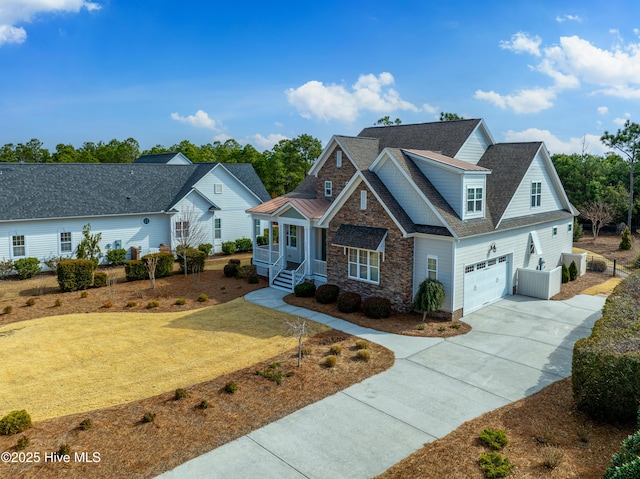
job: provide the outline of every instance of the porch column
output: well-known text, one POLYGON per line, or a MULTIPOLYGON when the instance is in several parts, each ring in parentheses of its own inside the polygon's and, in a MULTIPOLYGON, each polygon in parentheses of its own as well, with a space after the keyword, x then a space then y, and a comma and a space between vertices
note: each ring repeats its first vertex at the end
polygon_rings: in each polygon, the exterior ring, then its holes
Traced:
POLYGON ((307 276, 311 275, 312 267, 311 261, 312 263, 314 255, 311 249, 311 229, 309 225, 304 225, 304 256, 303 260, 306 261, 305 266, 305 275, 307 276))
POLYGON ((268 232, 268 260, 269 264, 273 264, 272 259, 273 234, 272 226, 274 221, 270 220, 269 219, 268 232))
POLYGON ((255 225, 256 219, 251 216, 252 220, 251 236, 252 242, 252 251, 253 255, 252 260, 252 264, 256 264, 255 263, 257 244, 257 239, 255 229, 255 225))

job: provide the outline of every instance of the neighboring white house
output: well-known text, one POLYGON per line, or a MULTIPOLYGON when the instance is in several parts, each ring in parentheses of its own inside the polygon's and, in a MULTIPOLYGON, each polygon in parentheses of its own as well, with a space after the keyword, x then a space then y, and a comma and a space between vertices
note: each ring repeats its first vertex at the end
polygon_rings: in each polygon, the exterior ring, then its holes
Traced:
POLYGON ((426 278, 438 279, 445 287, 444 311, 452 317, 459 317, 516 291, 519 279, 518 269, 552 272, 554 282, 564 255, 571 253, 574 212, 545 147, 542 142, 495 144, 483 120, 468 120, 365 128, 357 137, 334 136, 313 165, 305 181, 293 192, 249 209, 254 219, 269 223, 271 232, 277 225, 280 240, 263 247, 255 247, 254 262, 276 287, 290 289, 305 278, 337 284, 344 290, 360 293, 363 297, 378 296, 389 298, 397 310, 408 310, 420 283, 426 278))
POLYGON ((0 163, 0 258, 16 260, 25 257, 35 257, 43 261, 55 256, 72 256, 81 237, 83 225, 90 223, 92 233, 102 233, 101 249, 104 255, 109 249, 138 247, 143 254, 158 250, 163 243, 175 250, 175 227, 189 219, 198 223, 189 226, 201 228, 205 235, 200 242, 213 244, 216 252, 220 252, 222 242, 255 235, 256 224, 245 210, 271 199, 252 166, 248 164, 192 163, 180 153, 142 156, 132 164, 32 164, 0 163))

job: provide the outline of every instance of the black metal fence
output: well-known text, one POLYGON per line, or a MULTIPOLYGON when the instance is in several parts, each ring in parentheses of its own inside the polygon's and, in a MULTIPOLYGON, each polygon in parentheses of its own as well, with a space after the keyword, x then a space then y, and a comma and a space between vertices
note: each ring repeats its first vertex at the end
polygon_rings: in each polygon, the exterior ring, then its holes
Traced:
POLYGON ((640 262, 632 260, 611 260, 598 256, 588 256, 587 261, 587 271, 597 272, 607 274, 616 277, 624 277, 640 268, 640 262))

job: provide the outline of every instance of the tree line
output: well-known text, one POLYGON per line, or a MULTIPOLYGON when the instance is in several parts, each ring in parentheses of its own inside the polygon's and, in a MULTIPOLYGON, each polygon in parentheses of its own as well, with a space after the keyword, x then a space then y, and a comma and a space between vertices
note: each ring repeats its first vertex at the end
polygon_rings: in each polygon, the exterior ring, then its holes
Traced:
POLYGON ((0 162, 47 163, 131 163, 141 155, 180 152, 193 162, 251 163, 272 197, 284 194, 294 189, 302 180, 314 161, 321 154, 322 146, 319 140, 307 134, 303 134, 295 138, 281 140, 272 149, 260 152, 250 145, 243 146, 233 139, 222 142, 217 141, 198 146, 186 140, 168 147, 156 145, 150 149, 141 151, 138 142, 132 138, 121 141, 114 139, 108 142, 86 142, 77 148, 70 144, 58 144, 53 152, 43 147, 43 143, 37 139, 32 139, 26 143, 6 144, 0 148, 0 162))

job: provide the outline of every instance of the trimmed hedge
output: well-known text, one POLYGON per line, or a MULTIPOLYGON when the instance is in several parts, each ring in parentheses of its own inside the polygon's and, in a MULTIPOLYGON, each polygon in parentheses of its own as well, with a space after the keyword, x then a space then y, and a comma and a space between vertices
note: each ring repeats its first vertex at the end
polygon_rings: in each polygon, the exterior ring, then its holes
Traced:
POLYGON ((251 251, 253 247, 253 243, 251 239, 243 237, 243 238, 236 239, 235 244, 236 242, 236 251, 239 252, 247 252, 251 251))
POLYGON ((228 241, 222 243, 221 249, 224 254, 231 254, 235 253, 237 249, 236 242, 234 241, 228 241))
POLYGON ((337 306, 339 311, 345 313, 351 313, 356 312, 359 310, 361 303, 361 295, 357 293, 351 292, 343 292, 338 295, 337 302, 337 306))
POLYGON ((198 249, 203 252, 204 252, 206 256, 210 256, 212 253, 213 249, 213 245, 209 243, 203 243, 199 245, 198 244, 198 249))
MULTIPOLYGON (((170 252, 159 252, 145 255, 140 259, 146 264, 147 258, 158 257, 155 273, 155 278, 160 278, 170 276, 173 274, 173 264, 175 260, 174 255, 170 252)), ((148 273, 146 273, 144 277, 148 278, 148 273)))
POLYGON ((224 266, 223 271, 225 277, 236 277, 238 272, 238 265, 233 263, 229 263, 224 266))
POLYGON ((596 419, 615 422, 635 420, 640 399, 640 312, 640 273, 628 277, 616 287, 604 305, 602 318, 595 323, 591 336, 578 340, 574 346, 572 369, 572 380, 574 397, 579 408, 596 419))
POLYGON ((88 289, 93 283, 93 276, 94 270, 92 261, 88 259, 71 259, 59 261, 57 268, 57 277, 59 286, 63 292, 69 292, 88 289))
POLYGON ((370 297, 365 299, 362 303, 362 307, 364 314, 368 317, 373 319, 377 319, 388 318, 391 313, 391 304, 389 300, 385 298, 379 297, 370 297))
POLYGON ((148 279, 148 273, 145 266, 144 262, 141 260, 131 260, 125 262, 125 273, 127 281, 131 281, 148 279))
POLYGON ((31 278, 41 272, 40 262, 37 258, 31 257, 26 258, 22 258, 17 260, 13 263, 13 267, 15 270, 19 279, 22 280, 31 278))
POLYGON ((127 251, 123 248, 119 248, 115 249, 108 250, 106 254, 108 262, 112 265, 116 266, 120 266, 124 264, 126 260, 127 251))
MULTIPOLYGON (((189 248, 186 252, 186 256, 187 262, 186 266, 188 274, 193 273, 196 271, 200 272, 204 271, 206 256, 204 252, 197 249, 189 248)), ((179 255, 178 259, 180 267, 180 272, 184 273, 185 266, 183 256, 179 255)))
POLYGON ((299 284, 294 287, 294 292, 296 297, 313 297, 315 294, 316 288, 314 284, 309 282, 304 282, 299 284))
POLYGON ((640 477, 640 430, 624 440, 618 452, 612 457, 610 466, 606 471, 603 479, 635 479, 640 477))
POLYGON ((92 287, 97 288, 105 287, 107 283, 108 278, 106 273, 101 271, 97 271, 94 273, 94 277, 92 287))
POLYGON ((336 302, 339 294, 339 286, 332 284, 324 284, 319 286, 316 290, 316 295, 315 295, 317 303, 326 304, 336 302))

